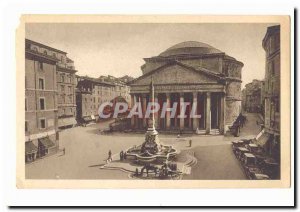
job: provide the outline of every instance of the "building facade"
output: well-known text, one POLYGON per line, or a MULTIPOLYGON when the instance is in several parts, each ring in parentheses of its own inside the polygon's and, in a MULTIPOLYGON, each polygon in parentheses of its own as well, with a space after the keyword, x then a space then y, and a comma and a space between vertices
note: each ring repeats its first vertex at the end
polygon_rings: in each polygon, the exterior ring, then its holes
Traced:
POLYGON ((98 121, 99 118, 98 111, 100 105, 105 102, 109 102, 113 100, 117 97, 122 97, 127 103, 130 98, 129 90, 129 86, 120 81, 116 81, 114 77, 110 76, 104 76, 97 78, 83 77, 77 76, 76 105, 77 103, 77 118, 80 122, 85 121, 85 122, 92 121, 98 121))
POLYGON ((76 93, 75 91, 76 87, 76 83, 75 74, 77 71, 75 70, 74 63, 71 59, 68 58, 66 53, 61 53, 59 56, 59 60, 57 64, 57 70, 56 77, 57 75, 58 107, 58 127, 61 128, 71 127, 76 125, 76 93))
POLYGON ((264 98, 263 100, 264 94, 264 81, 254 79, 251 83, 246 84, 245 87, 242 92, 243 92, 242 99, 243 106, 244 111, 254 113, 262 113, 264 106, 264 98))
POLYGON ((58 59, 53 55, 61 52, 58 50, 27 39, 25 41, 25 161, 28 162, 35 160, 36 158, 40 158, 57 151, 59 145, 58 122, 58 117, 57 98, 56 91, 57 93, 56 71, 58 59))
MULTIPOLYGON (((155 115, 156 121, 156 129, 166 130, 194 131, 198 129, 200 133, 207 134, 224 134, 234 122, 241 111, 241 72, 243 63, 215 48, 207 44, 194 41, 189 41, 174 45, 159 55, 154 57, 144 59, 146 63, 141 67, 143 75, 129 83, 132 101, 133 104, 138 102, 142 104, 143 113, 145 113, 147 103, 149 102, 149 85, 153 77, 156 96, 155 100, 162 106, 163 101, 167 103, 168 107, 172 107, 173 103, 177 102, 176 115, 174 118, 170 118, 170 113, 166 112, 166 117, 161 117, 161 110, 155 115), (197 104, 197 114, 201 114, 201 118, 191 118, 191 107, 187 106, 186 118, 178 118, 177 116, 180 112, 180 106, 184 102, 194 103, 197 104)), ((131 120, 131 127, 135 129, 147 127, 147 119, 134 116, 131 120)))
POLYGON ((117 78, 113 76, 109 75, 107 76, 100 76, 99 79, 102 83, 103 82, 109 83, 114 85, 108 93, 104 93, 105 95, 101 97, 105 99, 113 99, 116 97, 120 96, 122 97, 130 104, 131 99, 130 96, 130 86, 127 85, 128 80, 132 80, 132 78, 128 76, 125 76, 121 78, 117 78))
POLYGON ((280 159, 280 25, 268 27, 266 34, 262 42, 262 45, 266 53, 265 85, 264 87, 265 101, 264 127, 264 130, 267 135, 265 140, 266 144, 265 146, 268 153, 278 160, 280 159))

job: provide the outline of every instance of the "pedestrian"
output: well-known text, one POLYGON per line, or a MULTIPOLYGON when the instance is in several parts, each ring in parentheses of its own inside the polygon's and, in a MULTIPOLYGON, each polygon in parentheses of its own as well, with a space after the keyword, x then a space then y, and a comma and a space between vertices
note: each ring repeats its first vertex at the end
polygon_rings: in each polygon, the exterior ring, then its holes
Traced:
POLYGON ((192 147, 192 140, 190 138, 189 143, 189 147, 192 147))
POLYGON ((120 153, 120 161, 124 160, 123 159, 123 154, 124 156, 123 149, 120 153))
POLYGON ((63 149, 63 155, 65 155, 65 146, 63 149))
POLYGON ((112 154, 111 150, 109 150, 108 155, 108 162, 111 162, 112 160, 112 154))

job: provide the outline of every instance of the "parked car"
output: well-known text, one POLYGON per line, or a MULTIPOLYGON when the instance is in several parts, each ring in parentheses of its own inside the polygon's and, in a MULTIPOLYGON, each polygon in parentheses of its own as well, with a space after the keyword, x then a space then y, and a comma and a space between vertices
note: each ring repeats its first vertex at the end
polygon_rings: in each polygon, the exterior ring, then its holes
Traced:
POLYGON ((255 155, 256 159, 257 159, 257 163, 258 165, 262 165, 264 161, 267 157, 265 154, 263 149, 256 144, 251 143, 245 146, 247 147, 245 148, 249 149, 250 153, 253 153, 251 154, 255 155))
POLYGON ((269 175, 271 179, 279 179, 280 177, 280 166, 278 162, 277 162, 272 158, 268 158, 264 160, 263 167, 264 172, 268 174, 269 175))
POLYGON ((238 147, 236 150, 236 157, 241 161, 243 161, 243 158, 245 153, 249 153, 249 150, 247 148, 243 147, 238 147))
POLYGON ((269 176, 263 172, 263 171, 260 166, 257 165, 257 161, 255 156, 253 154, 249 153, 244 153, 243 158, 243 166, 246 176, 250 179, 254 180, 261 179, 259 180, 265 179, 269 179, 269 176))

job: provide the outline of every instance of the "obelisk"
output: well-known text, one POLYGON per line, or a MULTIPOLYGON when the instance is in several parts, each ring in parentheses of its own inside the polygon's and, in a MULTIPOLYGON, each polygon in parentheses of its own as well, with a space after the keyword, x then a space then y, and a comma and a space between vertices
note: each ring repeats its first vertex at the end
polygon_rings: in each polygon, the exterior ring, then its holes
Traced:
MULTIPOLYGON (((142 152, 146 152, 152 154, 154 154, 160 151, 161 149, 161 145, 159 141, 158 134, 158 133, 155 128, 155 122, 154 111, 153 113, 152 111, 151 118, 148 122, 148 127, 147 131, 145 135, 145 141, 142 145, 142 152)), ((153 77, 151 77, 150 90, 149 95, 150 93, 150 97, 149 99, 151 102, 153 107, 154 107, 155 101, 155 93, 153 81, 153 77)), ((149 107, 146 108, 150 109, 149 107)), ((152 109, 153 112, 153 108, 152 107, 152 109)))

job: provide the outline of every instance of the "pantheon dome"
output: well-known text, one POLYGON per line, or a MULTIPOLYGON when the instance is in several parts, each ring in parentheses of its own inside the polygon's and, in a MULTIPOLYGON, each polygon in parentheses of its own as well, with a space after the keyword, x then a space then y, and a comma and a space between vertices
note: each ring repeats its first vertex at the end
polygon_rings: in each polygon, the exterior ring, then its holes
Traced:
POLYGON ((169 48, 160 54, 159 56, 166 57, 174 56, 175 55, 197 55, 214 54, 223 53, 223 52, 205 43, 194 41, 185 41, 187 42, 182 42, 175 45, 169 48))
MULTIPOLYGON (((189 117, 189 111, 186 118, 180 118, 160 117, 160 110, 157 115, 156 128, 161 131, 173 131, 200 132, 204 134, 225 134, 241 111, 241 76, 243 63, 228 55, 224 52, 206 43, 195 41, 185 41, 172 46, 156 56, 144 58, 145 64, 141 66, 142 75, 134 80, 130 82, 131 103, 140 102, 144 107, 149 100, 149 84, 153 78, 158 101, 161 105, 164 101, 170 104, 184 102, 197 103, 197 111, 201 116, 201 118, 195 118, 189 117)), ((131 125, 133 129, 142 128, 146 129, 147 124, 145 119, 137 117, 133 117, 131 121, 131 125)), ((176 109, 176 114, 180 113, 176 109)))

